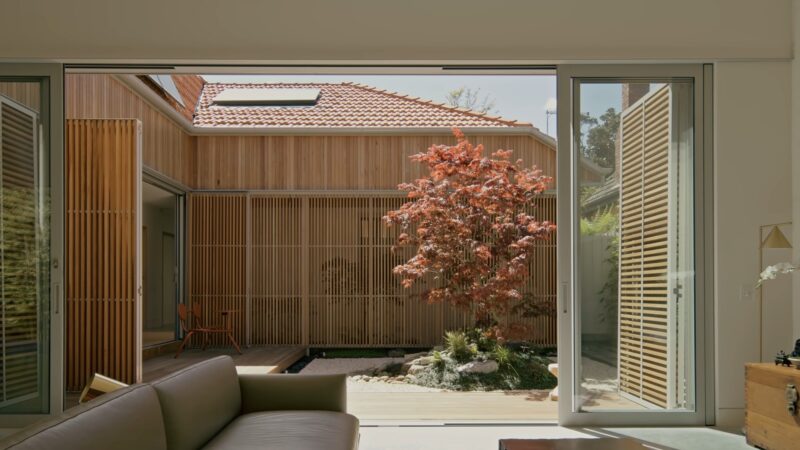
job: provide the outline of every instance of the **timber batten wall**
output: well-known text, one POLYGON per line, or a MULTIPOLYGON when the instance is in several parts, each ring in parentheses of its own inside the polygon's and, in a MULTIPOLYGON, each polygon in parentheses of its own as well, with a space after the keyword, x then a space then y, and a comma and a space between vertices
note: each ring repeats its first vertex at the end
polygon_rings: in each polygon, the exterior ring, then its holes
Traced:
MULTIPOLYGON (((219 310, 237 309, 233 324, 237 339, 252 345, 307 345, 317 347, 424 347, 439 344, 445 330, 468 328, 473 322, 472 315, 445 304, 426 304, 418 296, 425 287, 418 284, 410 289, 403 289, 391 269, 412 255, 411 249, 392 251, 398 229, 385 227, 381 222, 383 215, 406 201, 401 192, 306 192, 194 193, 189 196, 189 301, 201 303, 208 317, 219 317, 219 310)), ((538 244, 526 290, 538 301, 555 304, 555 242, 554 238, 538 244)), ((555 316, 524 318, 509 313, 508 321, 525 324, 529 327, 528 339, 540 345, 551 346, 556 344, 555 316)), ((537 200, 536 215, 541 220, 553 220, 555 215, 555 197, 547 196, 537 200)), ((226 345, 220 338, 213 344, 226 345)))
POLYGON ((141 176, 140 134, 141 126, 137 119, 74 120, 66 120, 65 140, 66 200, 66 343, 66 390, 73 391, 82 389, 91 375, 97 372, 126 383, 134 383, 139 380, 141 368, 141 354, 139 305, 141 280, 140 262, 137 256, 140 242, 139 180, 141 176))
MULTIPOLYGON (((203 190, 395 190, 400 183, 409 182, 427 174, 427 169, 420 164, 409 160, 409 156, 424 151, 436 144, 455 144, 455 137, 444 134, 399 134, 395 135, 327 136, 197 136, 197 179, 190 186, 203 190)), ((487 155, 497 149, 513 149, 512 160, 522 159, 524 166, 536 165, 548 176, 556 173, 556 153, 553 147, 528 134, 509 135, 471 134, 467 136, 473 144, 483 144, 487 155)))
POLYGON ((137 118, 142 124, 142 164, 162 174, 187 186, 193 186, 197 169, 196 153, 197 137, 192 136, 158 109, 133 92, 130 88, 114 76, 98 74, 66 74, 65 79, 65 117, 69 119, 120 119, 137 118), (70 95, 79 91, 82 95, 70 95))

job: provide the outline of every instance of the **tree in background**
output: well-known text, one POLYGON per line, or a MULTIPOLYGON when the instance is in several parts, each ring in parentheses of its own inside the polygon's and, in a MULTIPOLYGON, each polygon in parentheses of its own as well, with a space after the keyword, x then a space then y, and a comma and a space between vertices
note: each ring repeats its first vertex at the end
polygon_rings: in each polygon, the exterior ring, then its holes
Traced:
POLYGON ((451 107, 467 109, 484 114, 491 113, 495 107, 495 100, 488 95, 480 96, 480 89, 474 89, 462 86, 449 92, 446 97, 446 101, 451 107))
MULTIPOLYGON (((426 165, 430 174, 413 182, 399 185, 399 189, 407 191, 409 200, 398 209, 387 213, 383 219, 386 224, 401 227, 397 245, 416 248, 415 256, 394 268, 394 273, 402 278, 402 286, 409 288, 422 277, 431 276, 435 279, 434 287, 423 291, 423 298, 429 302, 444 302, 474 313, 478 325, 488 327, 498 338, 509 337, 515 331, 502 324, 501 318, 520 304, 534 300, 520 291, 528 280, 529 269, 537 241, 549 239, 556 226, 546 221, 538 221, 531 213, 535 198, 545 190, 552 180, 535 167, 523 168, 520 161, 511 162, 511 150, 498 150, 486 156, 482 145, 472 145, 458 129, 454 129, 457 145, 433 145, 425 152, 411 156, 411 160, 426 165)), ((533 315, 549 310, 547 306, 529 304, 524 312, 533 315)))
POLYGON ((620 125, 620 115, 614 108, 610 108, 597 119, 588 114, 581 114, 581 125, 588 129, 581 137, 584 156, 602 167, 611 168, 615 167, 616 143, 620 125))

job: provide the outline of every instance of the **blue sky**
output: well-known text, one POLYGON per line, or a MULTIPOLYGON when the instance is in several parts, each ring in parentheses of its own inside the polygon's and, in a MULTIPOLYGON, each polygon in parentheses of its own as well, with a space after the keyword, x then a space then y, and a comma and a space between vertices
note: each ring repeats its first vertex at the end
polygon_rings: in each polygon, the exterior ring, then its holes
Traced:
MULTIPOLYGON (((546 110, 556 108, 556 77, 552 75, 376 75, 363 76, 341 75, 204 75, 205 79, 211 82, 356 82, 444 103, 447 93, 460 87, 467 87, 480 91, 481 96, 488 95, 495 100, 495 114, 508 118, 531 123, 545 133, 548 129, 546 110)), ((619 85, 584 85, 582 96, 582 109, 596 117, 613 105, 619 111, 620 95, 619 85)), ((550 116, 549 134, 555 136, 556 132, 556 116, 550 116)))

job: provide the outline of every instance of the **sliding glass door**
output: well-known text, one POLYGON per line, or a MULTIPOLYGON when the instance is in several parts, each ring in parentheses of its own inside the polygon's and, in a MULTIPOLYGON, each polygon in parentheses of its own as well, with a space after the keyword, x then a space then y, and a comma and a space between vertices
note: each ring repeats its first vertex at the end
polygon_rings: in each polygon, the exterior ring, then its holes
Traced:
POLYGON ((563 424, 706 424, 704 328, 705 320, 705 252, 700 244, 705 243, 705 169, 703 137, 704 74, 702 66, 572 66, 559 68, 559 177, 559 275, 562 288, 559 309, 560 419, 563 424), (588 169, 605 174, 598 180, 581 176, 588 169))
POLYGON ((57 65, 0 65, 0 427, 19 426, 61 410, 61 352, 62 335, 60 298, 61 294, 62 216, 61 162, 62 138, 62 82, 61 67, 57 65))

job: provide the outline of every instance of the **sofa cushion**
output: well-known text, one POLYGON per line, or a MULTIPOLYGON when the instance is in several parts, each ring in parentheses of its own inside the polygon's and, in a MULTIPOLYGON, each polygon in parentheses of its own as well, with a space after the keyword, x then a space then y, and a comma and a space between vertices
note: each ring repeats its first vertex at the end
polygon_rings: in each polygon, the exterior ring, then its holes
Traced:
POLYGON ((220 356, 191 366, 151 383, 158 395, 165 423, 167 443, 170 450, 186 450, 200 448, 238 415, 241 409, 241 396, 238 378, 233 360, 228 356, 220 356))
POLYGON ((0 448, 10 448, 16 450, 32 450, 36 449, 135 450, 144 449, 165 450, 167 446, 165 431, 158 397, 154 389, 148 385, 136 385, 103 395, 91 401, 68 410, 55 419, 46 421, 28 428, 0 442, 0 448))
POLYGON ((275 411, 271 412, 259 412, 242 415, 232 422, 204 448, 211 449, 282 449, 327 450, 355 450, 358 445, 358 420, 353 416, 345 413, 326 411, 275 411))

